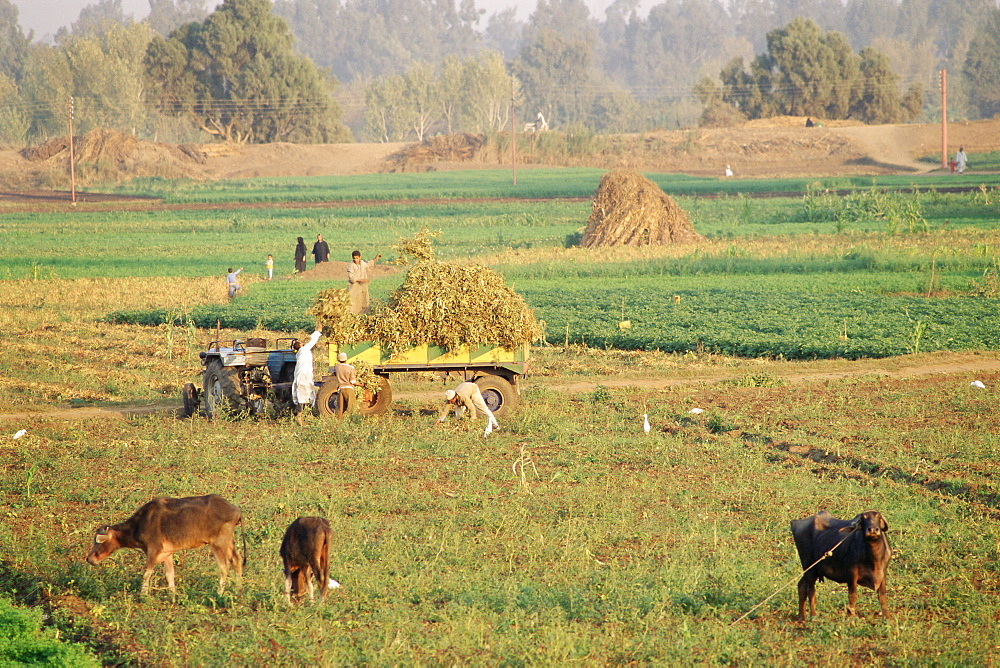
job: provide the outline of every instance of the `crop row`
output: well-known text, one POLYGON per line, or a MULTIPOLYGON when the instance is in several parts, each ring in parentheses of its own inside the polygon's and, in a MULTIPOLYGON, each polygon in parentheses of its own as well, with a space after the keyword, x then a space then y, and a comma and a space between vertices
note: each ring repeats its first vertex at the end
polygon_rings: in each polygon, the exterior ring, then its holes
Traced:
MULTIPOLYGON (((626 280, 520 280, 517 288, 545 325, 548 344, 580 343, 600 347, 678 352, 700 350, 747 357, 822 358, 875 358, 932 350, 1000 349, 1000 303, 997 299, 968 296, 927 297, 916 294, 919 280, 912 275, 889 275, 879 284, 875 275, 858 274, 832 277, 760 276, 739 277, 715 276, 667 280, 657 277, 642 277, 626 280)), ((314 324, 306 312, 313 295, 308 285, 297 284, 294 292, 281 291, 280 286, 263 286, 226 304, 205 305, 186 313, 164 311, 114 312, 108 319, 145 325, 192 323, 203 328, 265 329, 283 332, 309 331, 314 324)))

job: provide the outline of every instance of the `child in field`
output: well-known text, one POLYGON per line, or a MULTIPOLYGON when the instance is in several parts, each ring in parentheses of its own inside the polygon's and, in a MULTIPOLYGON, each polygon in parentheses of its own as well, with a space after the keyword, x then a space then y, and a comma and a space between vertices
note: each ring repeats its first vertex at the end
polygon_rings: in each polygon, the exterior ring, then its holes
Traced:
POLYGON ((229 299, 232 299, 241 286, 240 287, 237 276, 243 269, 242 267, 234 272, 233 268, 229 268, 226 278, 229 299))
POLYGON ((273 276, 274 263, 272 254, 268 254, 267 258, 265 262, 265 266, 267 275, 267 280, 272 280, 273 276))

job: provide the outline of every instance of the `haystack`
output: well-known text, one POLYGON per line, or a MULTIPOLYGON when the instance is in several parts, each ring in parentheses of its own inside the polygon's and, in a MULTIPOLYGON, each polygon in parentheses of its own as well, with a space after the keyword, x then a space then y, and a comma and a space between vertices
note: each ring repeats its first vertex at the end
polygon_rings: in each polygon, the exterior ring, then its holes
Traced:
POLYGON ((598 187, 581 244, 585 247, 630 245, 635 246, 686 243, 701 241, 705 238, 695 231, 686 213, 666 194, 655 184, 638 173, 628 170, 616 170, 605 174, 598 187))

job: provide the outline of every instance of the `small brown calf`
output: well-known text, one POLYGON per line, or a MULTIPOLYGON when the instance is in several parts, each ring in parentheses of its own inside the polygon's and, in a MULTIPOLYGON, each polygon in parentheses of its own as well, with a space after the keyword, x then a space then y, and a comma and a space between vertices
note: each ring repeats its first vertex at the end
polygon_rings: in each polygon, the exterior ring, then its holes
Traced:
POLYGON ((301 602, 304 589, 308 588, 309 600, 314 600, 313 576, 318 581, 321 600, 325 598, 329 584, 329 548, 332 536, 332 530, 327 520, 320 517, 298 517, 287 529, 281 544, 280 553, 284 568, 286 599, 289 604, 301 602))
POLYGON ((847 584, 849 594, 847 610, 849 615, 856 615, 857 584, 877 591, 883 617, 891 617, 887 606, 886 571, 893 554, 885 534, 890 528, 879 511, 869 510, 850 520, 841 520, 824 511, 809 517, 791 522, 792 533, 804 573, 798 582, 799 604, 798 620, 805 621, 805 604, 809 601, 811 616, 815 616, 816 582, 825 578, 835 582, 847 584), (818 560, 831 550, 832 554, 810 568, 818 560))

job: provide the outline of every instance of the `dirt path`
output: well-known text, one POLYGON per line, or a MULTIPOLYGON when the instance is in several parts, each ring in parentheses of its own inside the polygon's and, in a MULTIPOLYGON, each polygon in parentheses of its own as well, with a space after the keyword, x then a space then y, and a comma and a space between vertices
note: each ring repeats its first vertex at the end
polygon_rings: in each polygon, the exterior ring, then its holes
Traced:
POLYGON ((885 126, 863 126, 832 128, 830 131, 853 139, 863 146, 868 158, 875 164, 885 168, 923 173, 939 168, 939 165, 918 161, 919 149, 927 130, 921 126, 911 125, 887 125, 885 126))
MULTIPOLYGON (((769 374, 791 385, 865 376, 900 379, 941 375, 966 375, 968 382, 976 379, 977 374, 1000 371, 1000 355, 993 357, 969 353, 954 354, 957 360, 946 363, 917 364, 895 367, 884 364, 885 360, 864 360, 851 363, 851 368, 834 371, 815 371, 788 369, 769 374)), ((746 369, 732 370, 713 370, 695 376, 675 377, 609 377, 598 380, 583 380, 567 382, 540 377, 524 379, 524 387, 544 386, 549 389, 570 394, 590 392, 601 386, 612 388, 633 387, 655 390, 688 385, 719 383, 737 379, 746 375, 746 369)), ((180 418, 181 412, 180 404, 167 404, 124 407, 90 407, 32 412, 0 413, 0 422, 16 421, 26 423, 39 419, 56 420, 112 419, 127 420, 148 415, 171 413, 180 418)), ((414 391, 394 392, 394 398, 415 401, 436 401, 442 393, 439 389, 414 391)))

